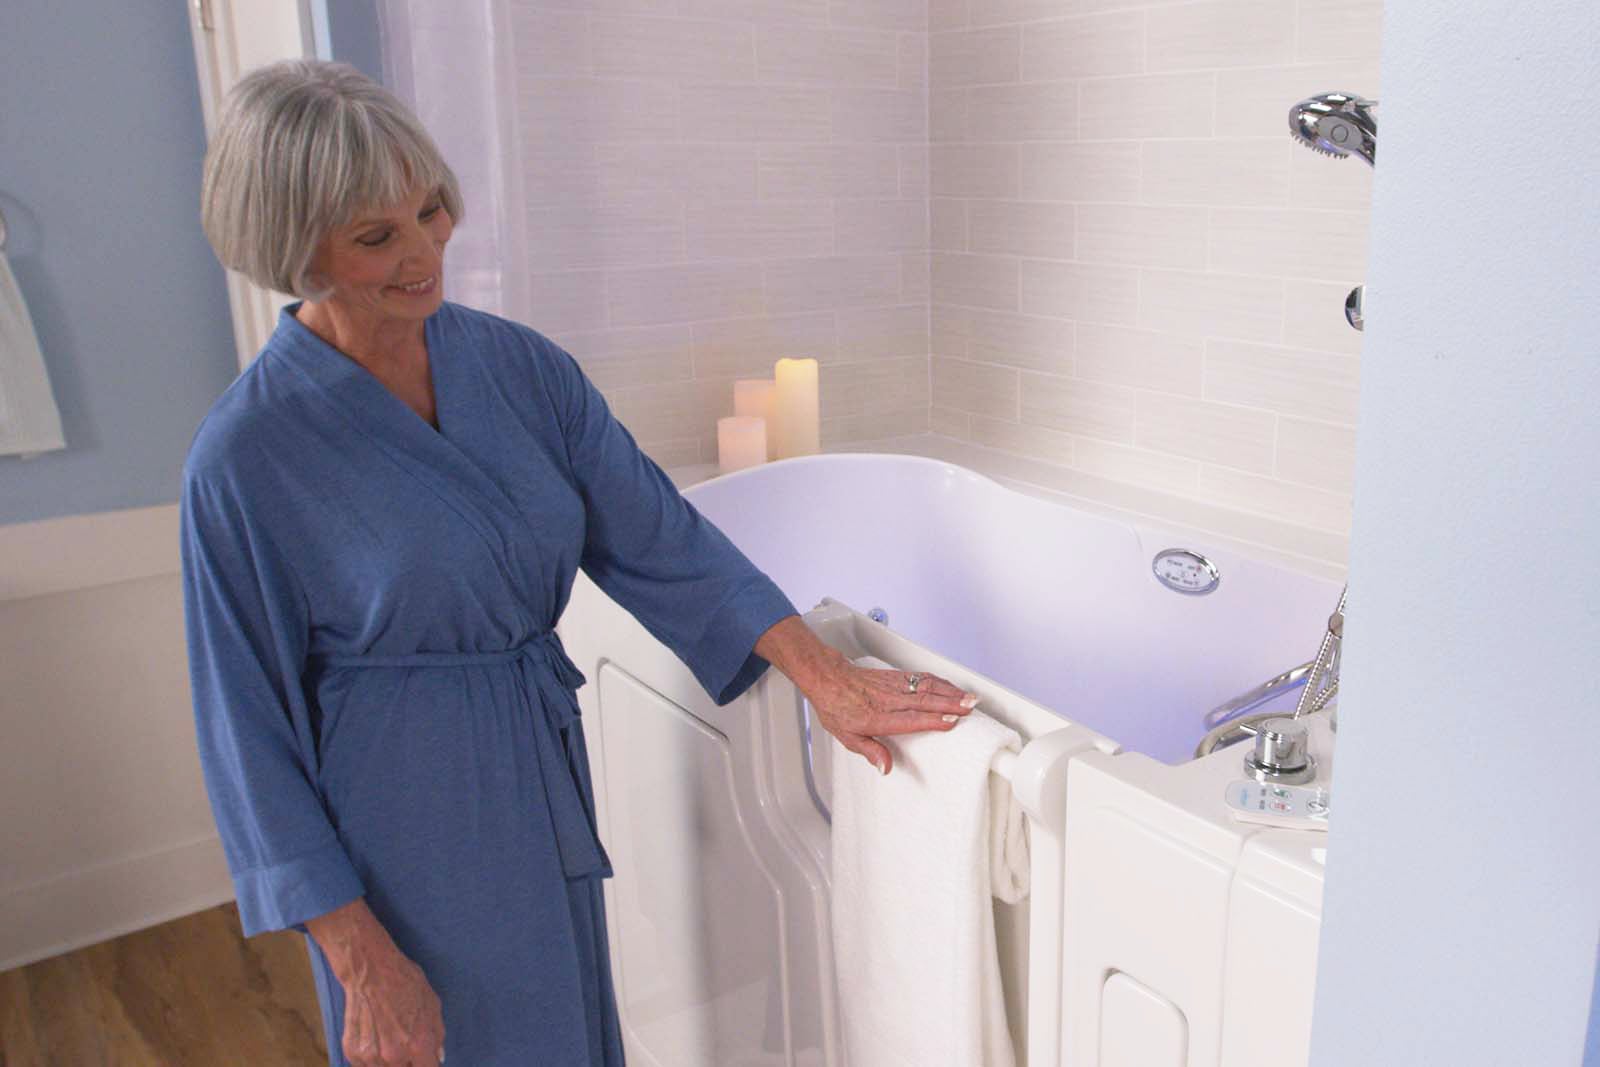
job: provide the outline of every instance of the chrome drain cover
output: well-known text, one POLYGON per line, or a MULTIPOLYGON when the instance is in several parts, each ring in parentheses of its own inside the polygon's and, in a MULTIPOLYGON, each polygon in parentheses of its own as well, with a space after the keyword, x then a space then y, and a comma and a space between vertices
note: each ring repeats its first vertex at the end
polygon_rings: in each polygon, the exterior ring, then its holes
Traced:
POLYGON ((1187 549, 1169 548, 1157 554, 1152 561, 1152 571, 1157 580, 1167 588, 1185 595, 1206 595, 1215 590, 1220 582, 1220 572, 1214 564, 1202 555, 1187 549))

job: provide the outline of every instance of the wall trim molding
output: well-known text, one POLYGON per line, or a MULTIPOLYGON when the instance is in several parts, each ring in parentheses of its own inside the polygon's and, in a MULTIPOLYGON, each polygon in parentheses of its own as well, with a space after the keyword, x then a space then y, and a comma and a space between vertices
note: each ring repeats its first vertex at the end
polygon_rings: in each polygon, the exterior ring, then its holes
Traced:
POLYGON ((179 508, 174 504, 104 512, 0 526, 0 602, 57 594, 121 582, 178 573, 180 569, 179 508))
POLYGON ((0 973, 177 918, 235 899, 218 835, 213 834, 180 845, 71 872, 40 882, 0 890, 0 912, 9 917, 0 930, 0 973))

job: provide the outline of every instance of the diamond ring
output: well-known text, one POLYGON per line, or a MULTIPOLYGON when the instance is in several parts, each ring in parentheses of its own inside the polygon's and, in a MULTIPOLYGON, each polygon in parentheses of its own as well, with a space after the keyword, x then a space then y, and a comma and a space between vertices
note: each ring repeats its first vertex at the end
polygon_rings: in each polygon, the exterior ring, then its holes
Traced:
POLYGON ((924 677, 922 673, 910 673, 907 677, 907 691, 910 693, 916 693, 920 684, 924 677))

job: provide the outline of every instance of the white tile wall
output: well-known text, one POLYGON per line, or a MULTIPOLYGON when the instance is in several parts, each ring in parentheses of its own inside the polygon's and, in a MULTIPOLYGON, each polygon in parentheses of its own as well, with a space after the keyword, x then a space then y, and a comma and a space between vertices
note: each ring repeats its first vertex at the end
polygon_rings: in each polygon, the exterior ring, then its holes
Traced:
POLYGON ((930 9, 932 332, 936 431, 1021 460, 1018 477, 1065 491, 1128 499, 1175 523, 1203 519, 1221 532, 1337 564, 1348 529, 1360 338, 1342 319, 1343 296, 1364 278, 1371 172, 1360 162, 1334 161, 1294 145, 1284 127, 1292 102, 1337 88, 1376 98, 1380 0, 1340 0, 1314 5, 1284 0, 931 0, 930 9), (975 382, 982 365, 1020 371, 1020 404, 1011 419, 975 382), (959 363, 961 388, 939 389, 939 367, 959 363))
POLYGON ((825 447, 932 432, 1011 463, 1019 477, 1263 544, 1334 563, 1347 534, 1360 337, 1342 321, 1343 295, 1363 278, 1371 172, 1294 147, 1283 126, 1290 103, 1335 87, 1378 98, 1378 0, 736 0, 512 0, 532 322, 572 350, 650 453, 665 463, 714 460, 714 418, 731 410, 731 380, 766 373, 779 355, 821 359, 825 447))

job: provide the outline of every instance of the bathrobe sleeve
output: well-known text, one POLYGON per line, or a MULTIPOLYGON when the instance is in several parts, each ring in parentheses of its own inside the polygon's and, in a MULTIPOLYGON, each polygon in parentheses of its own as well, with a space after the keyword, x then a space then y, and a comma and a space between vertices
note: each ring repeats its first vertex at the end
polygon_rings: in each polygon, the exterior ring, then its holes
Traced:
POLYGON ((182 511, 183 584, 192 690, 202 770, 234 884, 245 935, 290 927, 304 931, 304 922, 362 896, 362 885, 332 827, 315 784, 315 734, 301 680, 307 652, 309 624, 305 596, 279 551, 240 508, 237 493, 192 474, 186 477, 182 511))
POLYGON ((688 666, 698 681, 720 706, 734 700, 758 679, 768 664, 752 651, 758 638, 775 623, 797 611, 773 582, 681 496, 666 474, 640 450, 629 432, 611 414, 604 399, 567 352, 546 341, 550 356, 545 362, 573 473, 586 508, 586 531, 581 565, 588 575, 688 666))

